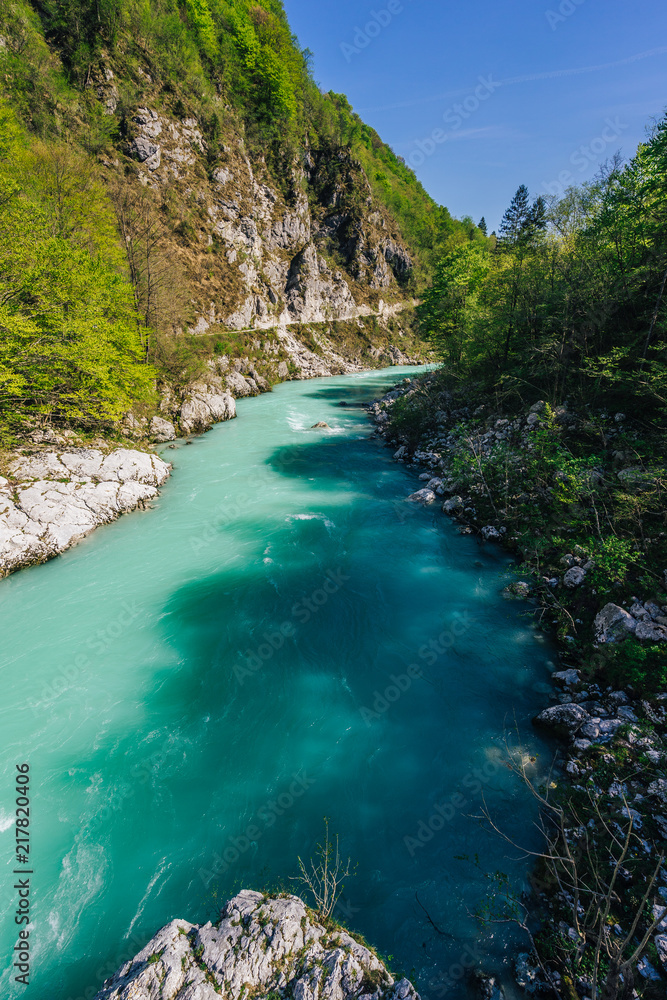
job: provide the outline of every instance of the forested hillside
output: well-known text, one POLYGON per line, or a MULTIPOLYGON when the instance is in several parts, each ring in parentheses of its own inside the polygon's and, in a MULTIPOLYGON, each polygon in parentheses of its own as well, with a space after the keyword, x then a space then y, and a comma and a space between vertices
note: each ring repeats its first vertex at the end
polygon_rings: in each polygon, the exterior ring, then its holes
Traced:
POLYGON ((496 235, 455 246, 443 254, 419 312, 423 331, 437 347, 444 364, 438 371, 403 385, 374 406, 379 431, 394 445, 396 459, 425 469, 429 487, 412 497, 431 504, 443 496, 442 512, 457 519, 460 531, 502 545, 512 553, 516 575, 504 596, 533 602, 536 623, 560 641, 550 705, 533 720, 559 738, 557 756, 536 781, 528 755, 515 769, 540 802, 544 839, 533 876, 533 894, 514 895, 501 873, 490 879, 487 918, 513 921, 525 930, 526 952, 516 962, 517 981, 529 991, 565 998, 663 998, 667 973, 667 938, 664 920, 667 760, 667 434, 667 118, 661 119, 627 165, 617 158, 604 166, 595 180, 548 201, 519 186, 496 235))
MULTIPOLYGON (((627 165, 614 158, 593 182, 568 190, 562 198, 532 200, 525 185, 518 188, 495 239, 469 241, 445 253, 437 265, 435 278, 419 310, 423 333, 432 339, 445 363, 426 396, 399 403, 393 412, 393 426, 412 447, 425 436, 439 441, 448 425, 454 427, 450 458, 457 489, 475 494, 474 518, 507 531, 507 539, 542 583, 557 578, 565 557, 591 566, 555 600, 550 585, 543 591, 573 649, 587 650, 591 635, 581 623, 603 596, 630 606, 637 595, 667 586, 665 419, 667 407, 667 118, 662 118, 627 165), (436 401, 439 392, 453 394, 448 406, 436 401)), ((627 642, 615 652, 614 682, 622 679, 627 666, 637 684, 654 690, 665 685, 666 646, 627 642)))
MULTIPOLYGON (((133 403, 150 410, 165 385, 183 386, 199 376, 206 361, 222 353, 262 367, 267 348, 249 332, 291 322, 313 324, 304 337, 317 353, 324 338, 368 364, 381 355, 376 338, 410 337, 410 314, 389 323, 386 304, 410 303, 430 279, 437 254, 478 232, 469 219, 460 224, 430 199, 409 169, 353 111, 343 95, 321 93, 312 77, 310 53, 299 48, 280 2, 235 0, 15 0, 0 9, 0 87, 3 127, 1 159, 2 321, 0 408, 3 426, 21 427, 24 417, 95 424, 115 419, 133 403), (351 320, 360 323, 356 332, 330 325, 351 320), (367 317, 379 313, 382 329, 371 329, 367 317)), ((268 341, 274 359, 291 360, 279 345, 268 341)))
POLYGON ((563 198, 532 201, 525 186, 520 186, 505 216, 497 239, 458 246, 440 259, 435 280, 422 308, 423 325, 459 377, 473 376, 508 401, 544 397, 554 403, 570 397, 573 401, 617 406, 640 405, 646 418, 662 415, 667 401, 666 335, 667 329, 667 118, 662 118, 628 165, 616 160, 607 164, 593 182, 568 190, 563 198))

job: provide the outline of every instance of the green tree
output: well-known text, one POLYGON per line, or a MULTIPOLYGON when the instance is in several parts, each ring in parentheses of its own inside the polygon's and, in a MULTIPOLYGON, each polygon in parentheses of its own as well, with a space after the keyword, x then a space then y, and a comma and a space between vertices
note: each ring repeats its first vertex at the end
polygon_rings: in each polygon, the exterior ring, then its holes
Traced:
POLYGON ((29 143, 6 108, 0 106, 0 189, 7 193, 0 207, 0 431, 17 428, 25 420, 43 419, 77 423, 90 427, 115 420, 137 400, 151 400, 155 372, 142 362, 138 320, 131 286, 124 273, 124 260, 115 229, 113 210, 93 172, 93 168, 62 146, 47 148, 38 140, 29 143))
POLYGON ((463 361, 466 344, 470 338, 475 320, 479 311, 479 294, 488 275, 491 264, 490 255, 484 247, 474 243, 467 243, 454 249, 443 258, 437 269, 433 284, 424 297, 420 312, 421 324, 427 329, 442 352, 450 361, 459 364, 463 361))

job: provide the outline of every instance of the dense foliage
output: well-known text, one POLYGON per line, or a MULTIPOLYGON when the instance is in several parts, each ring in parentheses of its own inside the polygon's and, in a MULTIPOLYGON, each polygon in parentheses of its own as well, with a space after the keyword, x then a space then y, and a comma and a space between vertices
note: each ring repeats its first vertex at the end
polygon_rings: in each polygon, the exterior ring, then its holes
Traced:
POLYGON ((291 32, 281 0, 12 0, 0 7, 0 99, 4 101, 0 186, 1 327, 0 348, 0 426, 40 417, 88 425, 110 420, 144 400, 155 378, 180 384, 199 364, 171 332, 183 324, 188 298, 172 249, 174 239, 187 238, 190 208, 174 189, 156 193, 124 182, 119 154, 133 138, 135 108, 148 100, 169 116, 195 119, 206 141, 201 165, 212 172, 229 146, 242 137, 250 157, 262 162, 287 200, 295 198, 295 163, 307 155, 342 176, 351 234, 366 221, 369 212, 364 172, 379 206, 384 206, 394 235, 408 244, 416 266, 403 282, 418 293, 443 248, 479 235, 470 219, 459 223, 429 198, 413 173, 353 111, 345 96, 321 92, 312 77, 310 52, 302 50, 291 32), (117 168, 101 180, 100 160, 117 168), (105 98, 110 84, 115 95, 111 110, 105 98))
POLYGON ((118 418, 135 401, 151 397, 154 372, 144 363, 139 316, 135 313, 132 287, 123 275, 124 260, 118 242, 113 210, 87 159, 66 146, 27 139, 10 110, 0 104, 0 432, 16 427, 20 422, 37 417, 44 421, 71 422, 92 428, 118 418))
POLYGON ((667 245, 667 117, 660 122, 629 164, 611 163, 592 183, 568 190, 560 200, 530 202, 526 188, 520 187, 503 221, 497 242, 480 240, 456 247, 439 261, 435 280, 422 308, 422 323, 460 377, 474 375, 506 396, 575 400, 624 406, 635 399, 650 413, 667 405, 667 371, 665 363, 667 245))
POLYGON ((229 109, 242 121, 249 153, 265 156, 279 184, 290 174, 293 160, 307 149, 316 154, 347 147, 364 169, 378 201, 391 212, 417 260, 423 277, 430 275, 434 258, 451 241, 462 241, 477 230, 470 219, 460 223, 432 201, 411 170, 352 109, 344 95, 322 93, 312 77, 310 51, 301 49, 291 32, 281 0, 32 0, 15 0, 0 12, 0 32, 8 43, 0 52, 0 62, 10 100, 39 134, 72 137, 95 153, 104 148, 123 130, 125 110, 134 107, 146 83, 146 69, 159 87, 163 100, 182 113, 196 117, 206 137, 209 156, 214 161, 229 119, 229 109), (114 117, 105 115, 93 86, 103 58, 114 64, 121 100, 114 117), (61 73, 52 52, 60 55, 65 72, 61 73))

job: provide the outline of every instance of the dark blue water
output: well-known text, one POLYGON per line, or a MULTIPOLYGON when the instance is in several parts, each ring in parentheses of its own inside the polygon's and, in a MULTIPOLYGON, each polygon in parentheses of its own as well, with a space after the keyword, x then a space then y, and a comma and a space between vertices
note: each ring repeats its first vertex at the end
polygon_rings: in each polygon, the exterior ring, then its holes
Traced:
MULTIPOLYGON (((364 410, 337 406, 377 396, 398 377, 393 371, 283 385, 269 395, 239 403, 239 420, 218 426, 191 446, 165 451, 175 470, 153 512, 133 514, 98 532, 63 557, 0 582, 3 670, 0 843, 7 868, 3 898, 11 899, 13 776, 16 763, 28 759, 32 772, 34 860, 32 925, 34 996, 83 997, 172 917, 205 920, 237 889, 286 885, 296 892, 297 856, 309 857, 322 834, 325 815, 357 871, 346 883, 338 916, 373 943, 429 997, 464 996, 460 970, 483 947, 494 963, 517 948, 499 928, 482 932, 473 914, 488 887, 484 872, 508 871, 520 889, 529 865, 475 819, 485 801, 508 835, 530 840, 534 806, 507 766, 503 735, 517 723, 538 754, 528 721, 543 705, 549 653, 518 607, 500 598, 508 569, 499 551, 460 536, 439 510, 405 503, 417 480, 372 435, 364 410), (309 429, 319 419, 329 422, 331 431, 309 429)), ((17 935, 11 912, 4 914, 1 933, 2 996, 24 996, 11 980, 9 956, 17 935)))

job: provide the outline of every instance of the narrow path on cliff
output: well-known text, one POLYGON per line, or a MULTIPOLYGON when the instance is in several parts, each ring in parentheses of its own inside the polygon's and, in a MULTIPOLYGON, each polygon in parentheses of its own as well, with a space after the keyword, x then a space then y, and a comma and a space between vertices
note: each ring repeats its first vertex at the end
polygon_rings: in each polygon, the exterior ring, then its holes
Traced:
MULTIPOLYGON (((18 762, 31 764, 33 995, 57 1000, 84 997, 173 917, 203 921, 241 887, 264 888, 297 874, 297 856, 308 857, 322 834, 325 815, 358 869, 346 885, 339 917, 374 944, 429 997, 465 995, 459 973, 482 948, 491 950, 491 966, 514 948, 503 933, 481 939, 473 913, 486 889, 482 870, 509 872, 520 888, 528 865, 472 819, 485 799, 499 824, 518 839, 530 838, 534 807, 505 764, 502 736, 515 717, 537 755, 545 750, 530 732, 530 718, 543 707, 550 652, 519 607, 500 598, 508 569, 501 553, 460 535, 439 510, 407 504, 417 479, 373 437, 364 409, 339 406, 372 398, 415 368, 279 385, 272 394, 239 402, 239 417, 186 446, 164 451, 176 468, 153 512, 128 515, 50 563, 0 582, 3 665, 0 839, 9 887, 14 854, 14 776, 18 762)), ((24 995, 9 978, 17 927, 6 908, 1 929, 0 993, 9 999, 24 995)))

